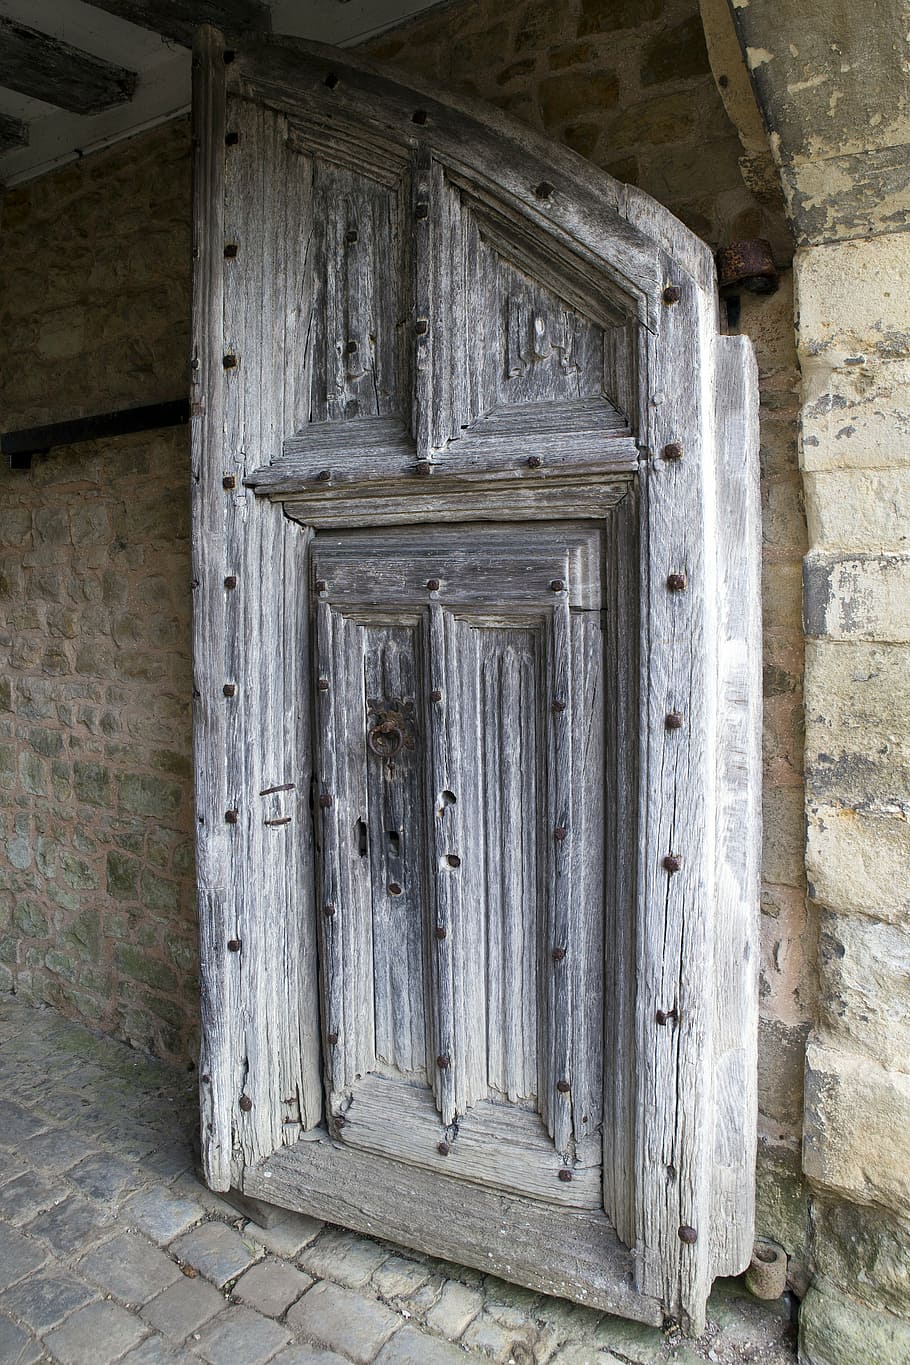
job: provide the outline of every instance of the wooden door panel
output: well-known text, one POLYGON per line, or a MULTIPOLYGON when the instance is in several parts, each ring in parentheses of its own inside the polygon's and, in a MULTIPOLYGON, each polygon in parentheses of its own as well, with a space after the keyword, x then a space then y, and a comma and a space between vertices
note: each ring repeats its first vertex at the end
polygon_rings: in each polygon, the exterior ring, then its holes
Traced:
POLYGON ((601 1181, 603 954, 603 723, 600 533, 580 523, 535 526, 423 527, 316 537, 313 545, 319 758, 317 797, 321 816, 325 1030, 331 1113, 339 1140, 434 1166, 443 1143, 449 1169, 478 1179, 516 1189, 574 1204, 590 1202, 601 1181), (508 1158, 476 1161, 486 1135, 508 1158), (426 577, 443 561, 447 579, 426 577))
POLYGON ((756 906, 759 746, 755 372, 745 341, 718 336, 712 254, 656 203, 487 107, 403 82, 350 54, 276 39, 238 43, 228 64, 219 34, 202 31, 194 60, 193 590, 197 856, 203 1001, 202 1148, 208 1180, 305 1210, 650 1322, 673 1315, 700 1331, 712 1275, 738 1273, 751 1254, 753 1207, 756 906))

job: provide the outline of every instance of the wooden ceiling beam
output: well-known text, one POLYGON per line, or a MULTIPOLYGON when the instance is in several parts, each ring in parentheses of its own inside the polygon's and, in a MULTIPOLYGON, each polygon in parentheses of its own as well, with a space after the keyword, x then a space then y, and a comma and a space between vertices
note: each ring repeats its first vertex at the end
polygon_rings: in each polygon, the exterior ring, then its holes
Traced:
POLYGON ((136 83, 135 73, 95 57, 46 34, 0 16, 0 86, 77 114, 94 114, 130 100, 136 83))
POLYGON ((186 46, 191 46, 194 30, 203 24, 210 24, 226 33, 271 32, 271 15, 269 7, 260 0, 88 0, 94 7, 162 35, 186 46))
POLYGON ((0 112, 0 154, 13 149, 28 144, 29 134, 27 125, 19 120, 0 112))

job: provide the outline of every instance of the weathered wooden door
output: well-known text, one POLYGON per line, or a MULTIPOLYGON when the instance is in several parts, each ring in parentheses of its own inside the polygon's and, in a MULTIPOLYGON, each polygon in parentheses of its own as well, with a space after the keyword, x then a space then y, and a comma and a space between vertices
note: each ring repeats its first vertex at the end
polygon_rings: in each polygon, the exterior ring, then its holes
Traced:
POLYGON ((713 1275, 741 1270, 752 1249, 757 692, 754 376, 747 343, 717 336, 711 255, 660 207, 490 110, 414 89, 347 54, 271 39, 230 52, 209 28, 195 49, 194 565, 198 852, 203 993, 202 1138, 207 1177, 216 1190, 229 1186, 649 1322, 675 1315, 698 1327, 713 1275))

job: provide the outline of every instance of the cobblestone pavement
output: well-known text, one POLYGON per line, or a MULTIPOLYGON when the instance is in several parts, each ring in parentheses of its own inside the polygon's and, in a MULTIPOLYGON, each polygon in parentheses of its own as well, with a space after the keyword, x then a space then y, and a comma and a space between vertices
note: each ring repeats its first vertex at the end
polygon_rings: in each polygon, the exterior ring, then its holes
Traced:
POLYGON ((510 1365, 650 1365, 748 1361, 763 1365, 791 1365, 795 1358, 786 1304, 758 1304, 733 1281, 715 1288, 708 1331, 697 1344, 512 1286, 494 1278, 424 1257, 295 1214, 264 1230, 200 1185, 191 1172, 190 1136, 195 1124, 195 1079, 42 1009, 28 1008, 7 995, 0 1001, 0 1361, 26 1365, 50 1360, 69 1365, 165 1365, 171 1361, 213 1365, 455 1365, 468 1359, 510 1365))

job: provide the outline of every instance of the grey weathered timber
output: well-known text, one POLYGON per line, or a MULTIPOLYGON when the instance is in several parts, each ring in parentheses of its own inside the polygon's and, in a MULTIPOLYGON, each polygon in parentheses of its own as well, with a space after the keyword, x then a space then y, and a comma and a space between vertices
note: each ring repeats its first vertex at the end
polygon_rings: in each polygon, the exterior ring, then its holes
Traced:
POLYGON ((198 209, 210 255, 198 272, 197 313, 209 342, 204 399, 214 514, 196 484, 199 579, 210 630, 197 629, 197 689, 219 713, 199 707, 197 790, 220 803, 222 866, 200 861, 208 1075, 218 1075, 218 1104, 204 1088, 209 1179, 649 1322, 670 1316, 699 1331, 712 1276, 739 1271, 749 1260, 753 1215, 758 730, 755 379, 746 344, 719 337, 711 253, 659 205, 486 107, 413 85, 351 54, 270 38, 238 44, 236 59, 207 78, 227 71, 228 112, 211 162, 227 166, 221 207, 198 209))
POLYGON ((295 1149, 283 1149, 256 1167, 246 1168, 243 1179, 244 1193, 377 1236, 382 1236, 436 1256, 451 1257, 452 1229, 457 1226, 458 1254, 463 1263, 547 1293, 577 1299, 594 1308, 661 1326, 661 1305, 638 1294, 633 1285, 633 1258, 602 1213, 583 1209, 570 1209, 491 1190, 391 1159, 383 1163, 383 1181, 375 1180, 376 1155, 334 1145, 320 1130, 295 1149))
POLYGON ((194 32, 203 25, 212 25, 232 35, 238 35, 253 32, 268 32, 272 26, 269 6, 259 0, 88 0, 92 5, 122 19, 151 30, 186 46, 192 46, 194 32))
POLYGON ((205 1175, 213 1189, 226 1190, 232 1183, 232 1116, 240 1072, 236 980, 230 969, 226 943, 234 934, 228 861, 228 792, 224 700, 218 681, 224 670, 225 625, 224 558, 224 504, 222 444, 223 372, 220 353, 223 323, 222 251, 224 204, 225 110, 223 44, 215 30, 203 29, 198 36, 193 71, 193 323, 191 370, 191 478, 194 695, 193 700, 197 890, 199 919, 202 1032, 200 1061, 201 1147, 205 1175))
POLYGON ((718 713, 720 720, 717 756, 716 935, 725 950, 715 955, 715 1134, 711 1191, 712 1205, 713 1275, 734 1275, 750 1253, 755 1199, 753 1115, 757 1108, 757 1073, 749 1043, 757 1027, 758 998, 754 964, 759 952, 756 918, 752 910, 759 897, 761 808, 761 695, 754 682, 761 669, 761 516, 759 498, 757 379, 754 356, 746 337, 717 338, 716 422, 717 436, 718 713))
POLYGON ((37 30, 0 15, 0 85, 74 113, 95 114, 132 98, 137 78, 135 73, 100 59, 37 30))
POLYGON ((0 153, 20 146, 27 145, 29 138, 28 126, 23 122, 8 115, 0 114, 0 153))

